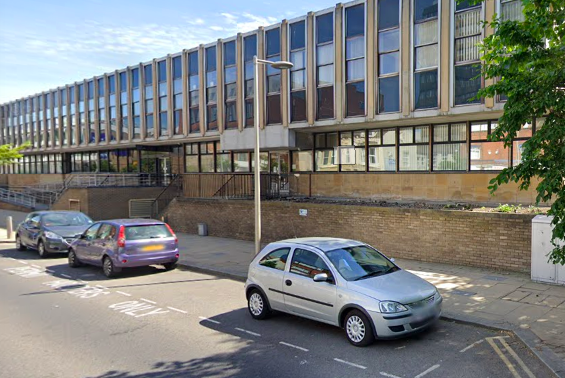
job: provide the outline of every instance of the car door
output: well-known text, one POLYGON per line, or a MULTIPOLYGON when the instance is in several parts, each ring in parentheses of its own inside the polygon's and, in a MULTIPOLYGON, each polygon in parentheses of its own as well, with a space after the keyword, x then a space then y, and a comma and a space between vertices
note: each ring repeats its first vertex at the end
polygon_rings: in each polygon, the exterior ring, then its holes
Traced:
POLYGON ((26 246, 30 245, 29 232, 29 228, 31 219, 37 215, 36 213, 31 213, 26 216, 26 217, 24 221, 18 226, 18 231, 17 229, 18 234, 20 237, 21 243, 26 246))
POLYGON ((96 223, 91 226, 83 233, 84 237, 82 237, 76 242, 75 247, 75 252, 80 261, 86 262, 90 262, 92 257, 90 250, 94 241, 96 240, 96 236, 101 226, 101 223, 96 223))
POLYGON ((101 264, 104 253, 107 247, 109 237, 112 231, 113 225, 106 223, 102 223, 95 238, 92 242, 89 251, 91 261, 101 264))
POLYGON ((33 248, 37 248, 38 244, 41 234, 41 215, 37 214, 27 222, 26 229, 26 240, 25 244, 33 248))
POLYGON ((284 311, 285 307, 284 303, 283 290, 282 286, 288 257, 292 248, 289 247, 281 247, 270 252, 260 259, 256 267, 252 271, 253 279, 263 290, 267 295, 271 308, 284 311))
POLYGON ((288 311, 310 318, 334 324, 337 318, 335 305, 337 292, 334 277, 327 263, 321 255, 316 252, 302 248, 296 248, 292 255, 292 260, 289 269, 285 272, 283 288, 285 305, 288 311), (332 278, 331 282, 314 282, 313 277, 320 273, 325 273, 332 278))

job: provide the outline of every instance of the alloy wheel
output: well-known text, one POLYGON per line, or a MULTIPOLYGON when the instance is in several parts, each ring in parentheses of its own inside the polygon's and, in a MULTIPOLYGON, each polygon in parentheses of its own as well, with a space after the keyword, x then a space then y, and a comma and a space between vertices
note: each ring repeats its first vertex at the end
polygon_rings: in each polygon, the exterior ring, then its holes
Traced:
POLYGON ((263 299, 259 293, 255 292, 249 298, 249 308, 252 314, 256 316, 260 316, 263 311, 264 307, 263 299))
POLYGON ((353 342, 359 343, 365 338, 366 330, 365 325, 363 321, 359 316, 353 315, 348 318, 346 326, 347 335, 353 342))

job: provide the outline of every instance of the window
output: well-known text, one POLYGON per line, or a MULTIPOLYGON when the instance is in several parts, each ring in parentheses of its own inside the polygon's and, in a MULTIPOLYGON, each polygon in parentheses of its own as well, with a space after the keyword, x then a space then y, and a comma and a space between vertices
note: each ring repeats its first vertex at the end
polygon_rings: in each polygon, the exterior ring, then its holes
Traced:
POLYGON ((79 118, 78 131, 77 129, 78 135, 78 143, 82 146, 85 142, 85 138, 88 134, 86 126, 87 126, 86 122, 85 113, 85 101, 84 84, 78 84, 78 104, 79 118))
POLYGON ((175 135, 184 135, 183 112, 183 95, 182 72, 182 57, 180 56, 172 58, 173 70, 173 131, 175 135))
POLYGON ((185 147, 186 154, 185 159, 185 171, 188 173, 194 173, 199 172, 199 157, 198 159, 199 152, 199 147, 198 143, 193 143, 189 144, 186 144, 185 147))
POLYGON ((365 114, 365 39, 364 4, 351 7, 345 8, 345 32, 346 78, 346 116, 357 116, 365 114))
POLYGON ((104 78, 99 78, 98 81, 98 138, 97 142, 106 142, 106 109, 104 93, 105 87, 105 83, 104 78))
POLYGON ((135 68, 130 71, 131 95, 131 117, 133 121, 133 133, 132 137, 135 141, 141 139, 141 117, 140 96, 139 73, 139 69, 135 68))
POLYGON ((501 0, 501 21, 524 21, 524 17, 522 4, 522 0, 501 0))
POLYGON ((438 28, 438 0, 414 0, 414 77, 415 109, 419 109, 434 108, 438 107, 438 59, 439 55, 438 44, 439 29, 438 28))
POLYGON ((220 141, 215 142, 216 158, 216 172, 232 172, 231 152, 221 150, 220 141))
POLYGON ((200 142, 200 164, 201 172, 206 173, 212 173, 215 171, 214 150, 215 142, 200 142))
POLYGON ((257 35, 251 35, 244 38, 244 75, 245 85, 244 89, 245 105, 245 127, 254 127, 254 97, 255 83, 254 79, 255 75, 255 68, 253 60, 257 53, 257 35))
POLYGON ((93 225, 85 231, 85 238, 88 242, 89 241, 95 240, 98 230, 100 229, 101 223, 98 223, 93 225))
POLYGON ((470 170, 501 170, 509 166, 509 151, 504 146, 504 142, 489 142, 486 138, 495 130, 498 125, 496 121, 484 121, 482 122, 471 122, 470 170))
POLYGON ((480 56, 477 44, 481 41, 481 4, 474 5, 470 5, 468 1, 455 4, 455 18, 454 65, 454 105, 464 105, 474 103, 480 103, 480 99, 474 99, 477 94, 481 86, 480 67, 480 56))
MULTIPOLYGON (((281 83, 281 71, 272 67, 271 65, 266 65, 266 98, 267 124, 279 124, 282 122, 281 113, 281 101, 280 97, 281 83)), ((281 57, 280 40, 280 28, 276 28, 267 31, 265 36, 266 40, 266 52, 265 50, 266 59, 270 61, 280 61, 281 57)))
POLYGON ((292 160, 291 171, 294 172, 311 172, 313 167, 312 156, 312 151, 311 150, 307 151, 291 151, 291 162, 292 160))
POLYGON ((349 131, 340 133, 340 144, 338 158, 341 171, 366 171, 366 156, 365 152, 366 140, 366 132, 362 130, 351 132, 349 131))
POLYGON ((155 138, 154 123, 154 101, 153 78, 152 65, 150 64, 145 66, 144 67, 144 80, 145 102, 145 119, 146 129, 145 138, 155 138))
POLYGON ((429 126, 419 126, 415 127, 405 127, 399 128, 399 171, 425 171, 429 170, 430 163, 429 154, 429 126))
POLYGON ((198 57, 198 52, 193 52, 188 55, 188 69, 189 91, 189 115, 190 131, 191 133, 200 131, 200 120, 199 107, 200 87, 199 68, 198 57))
POLYGON ((455 124, 433 125, 433 171, 465 171, 467 168, 467 123, 457 123, 455 124))
POLYGON ((119 75, 120 99, 120 122, 119 137, 120 141, 128 142, 129 138, 129 119, 128 91, 127 72, 120 72, 119 75))
POLYGON ((316 50, 315 54, 316 58, 316 102, 316 116, 318 120, 334 118, 334 68, 333 13, 316 16, 316 50))
POLYGON ((116 80, 114 75, 110 75, 112 76, 108 76, 108 82, 109 104, 110 131, 110 140, 114 142, 117 138, 117 129, 116 120, 117 116, 116 109, 116 80))
POLYGON ((96 122, 95 115, 95 104, 94 99, 95 85, 94 81, 89 81, 87 84, 88 113, 88 121, 85 132, 85 136, 87 139, 87 143, 96 143, 95 120, 96 122))
MULTIPOLYGON (((45 121, 44 116, 44 111, 43 102, 44 100, 42 95, 39 95, 36 99, 37 101, 38 107, 37 135, 36 133, 36 136, 35 141, 39 149, 43 146, 43 126, 45 121)), ((7 128, 7 126, 5 123, 4 127, 7 128)), ((3 140, 6 140, 6 136, 4 137, 5 139, 3 140)), ((6 112, 6 106, 4 109, 5 109, 6 112)))
MULTIPOLYGON (((527 140, 533 136, 534 130, 532 123, 527 123, 521 127, 514 139, 512 147, 512 166, 515 166, 521 163, 522 159, 522 154, 524 149, 524 145, 527 141, 527 140)), ((536 130, 540 128, 539 119, 536 126, 536 130)))
POLYGON ((392 128, 388 129, 368 130, 368 163, 369 171, 396 171, 396 128, 392 128))
POLYGON ((324 133, 315 135, 315 171, 338 171, 338 166, 334 155, 337 149, 339 143, 338 139, 338 135, 335 131, 334 133, 324 133))
MULTIPOLYGON (((68 93, 66 88, 60 91, 60 105, 61 111, 60 132, 60 136, 61 146, 65 146, 68 144, 67 140, 68 114, 67 110, 68 102, 68 93)), ((21 109, 19 114, 23 114, 23 109, 21 109)))
POLYGON ((247 152, 234 152, 233 155, 233 162, 234 172, 249 172, 250 170, 250 162, 249 153, 247 152))
POLYGON ((400 4, 399 0, 383 0, 378 3, 378 82, 377 108, 379 113, 396 112, 400 110, 399 68, 400 64, 400 4))
POLYGON ((236 102, 237 94, 237 87, 236 80, 237 76, 236 59, 236 45, 235 41, 231 41, 224 44, 224 77, 225 99, 225 129, 234 129, 238 127, 236 102))
POLYGON ((287 260, 289 252, 290 252, 290 248, 282 248, 274 251, 268 254, 259 261, 259 265, 283 271, 285 270, 287 260))
POLYGON ((300 21, 290 25, 290 60, 293 64, 290 73, 290 86, 291 92, 290 96, 291 106, 291 122, 306 121, 306 34, 305 21, 300 21))
POLYGON ((206 118, 207 130, 211 131, 218 130, 217 115, 217 86, 216 55, 216 47, 211 47, 206 49, 206 107, 207 111, 206 118))
POLYGON ((76 96, 76 86, 72 86, 68 88, 69 106, 69 111, 70 115, 69 119, 70 141, 71 145, 77 145, 77 133, 76 110, 76 106, 75 102, 76 96))
POLYGON ((294 252, 290 269, 290 272, 296 274, 312 278, 317 274, 326 273, 330 278, 332 275, 330 269, 320 256, 313 252, 305 250, 298 248, 296 248, 294 252))
POLYGON ((157 63, 158 73, 158 92, 159 100, 158 104, 159 108, 159 136, 169 136, 168 127, 168 101, 167 68, 167 63, 165 60, 157 63))

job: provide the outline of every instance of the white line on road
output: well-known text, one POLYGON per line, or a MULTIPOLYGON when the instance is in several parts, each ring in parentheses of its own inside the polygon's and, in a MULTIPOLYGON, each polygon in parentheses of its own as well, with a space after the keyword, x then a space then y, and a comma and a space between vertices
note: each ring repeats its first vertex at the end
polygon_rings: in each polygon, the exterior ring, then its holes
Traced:
POLYGON ((477 345, 483 342, 485 340, 483 339, 480 340, 473 343, 461 350, 460 349, 460 353, 466 352, 466 351, 470 349, 476 345, 477 345))
POLYGON ((168 309, 182 313, 187 314, 187 312, 183 310, 182 310, 172 307, 167 306, 168 309))
POLYGON ((16 260, 19 262, 23 264, 26 264, 27 266, 28 263, 24 261, 20 260, 16 260))
POLYGON ((282 341, 278 343, 287 346, 304 351, 304 352, 308 352, 309 350, 305 348, 288 343, 282 341))
POLYGON ((251 335, 260 337, 261 335, 257 333, 250 331, 240 328, 236 328, 238 327, 234 328, 239 331, 244 332, 251 335))
POLYGON ((502 360, 515 378, 521 378, 521 377, 516 370, 513 364, 510 363, 510 362, 495 343, 493 339, 494 338, 487 338, 488 342, 502 360))
POLYGON ((519 357, 512 348, 508 345, 504 339, 500 339, 500 341, 506 349, 518 363, 530 378, 535 378, 534 374, 530 371, 524 362, 519 357))
POLYGON ((132 295, 121 291, 115 291, 118 293, 122 295, 130 297, 132 295))
POLYGON ((41 269, 42 267, 38 265, 30 264, 31 266, 37 268, 41 269))
POLYGON ((390 378, 401 378, 401 377, 391 374, 384 372, 380 372, 380 375, 390 378))
POLYGON ((141 300, 152 304, 156 304, 156 302, 143 298, 140 298, 141 300))
POLYGON ((440 366, 441 365, 437 364, 435 365, 434 365, 425 371, 416 376, 415 378, 420 378, 431 372, 436 369, 440 367, 440 366))
POLYGON ((101 285, 94 285, 97 287, 104 289, 108 289, 109 288, 101 285))
POLYGON ((54 271, 50 269, 45 269, 46 272, 50 273, 54 273, 54 271))
POLYGON ((199 316, 200 319, 206 321, 217 324, 221 324, 221 322, 214 320, 201 316, 199 316))
POLYGON ((73 278, 69 275, 63 274, 61 274, 61 276, 67 278, 71 279, 73 278))
POLYGON ((353 363, 343 360, 336 358, 334 358, 335 361, 349 365, 353 367, 356 367, 362 369, 366 369, 366 367, 364 366, 353 363))

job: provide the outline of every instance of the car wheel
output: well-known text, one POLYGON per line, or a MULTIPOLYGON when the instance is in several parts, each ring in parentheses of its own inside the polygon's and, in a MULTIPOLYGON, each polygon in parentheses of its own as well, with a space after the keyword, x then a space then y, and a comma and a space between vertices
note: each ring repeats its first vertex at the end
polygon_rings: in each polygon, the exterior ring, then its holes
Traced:
POLYGON ((23 251, 27 250, 27 247, 22 244, 21 239, 19 235, 16 235, 15 244, 16 242, 16 249, 19 251, 23 251))
POLYGON ((177 263, 175 262, 170 262, 172 263, 167 263, 163 264, 164 268, 168 271, 176 269, 177 265, 177 263))
POLYGON ((46 258, 48 253, 45 247, 45 246, 44 242, 40 240, 38 243, 38 245, 37 249, 38 253, 41 258, 46 258))
POLYGON ((110 257, 106 256, 103 261, 103 271, 105 276, 109 278, 112 278, 116 276, 121 270, 121 269, 115 267, 115 266, 110 257))
POLYGON ((254 319, 261 320, 268 318, 271 313, 268 302, 262 293, 258 290, 254 288, 249 295, 248 300, 248 309, 251 315, 254 319))
POLYGON ((374 343, 374 335, 371 323, 364 313, 358 310, 352 310, 346 316, 344 324, 345 332, 348 340, 353 346, 364 347, 374 343))
POLYGON ((76 255, 75 251, 72 249, 71 249, 68 254, 68 263, 70 267, 75 268, 79 267, 83 265, 80 261, 76 255))

